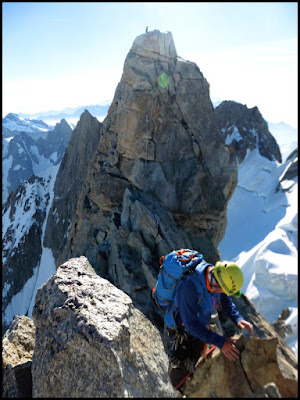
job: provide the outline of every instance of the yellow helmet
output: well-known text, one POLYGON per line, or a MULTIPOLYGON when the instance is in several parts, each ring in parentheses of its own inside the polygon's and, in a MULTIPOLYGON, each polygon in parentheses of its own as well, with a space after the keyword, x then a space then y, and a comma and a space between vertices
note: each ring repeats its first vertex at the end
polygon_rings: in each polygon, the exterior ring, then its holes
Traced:
POLYGON ((229 296, 236 295, 234 296, 240 297, 242 293, 241 294, 240 290, 243 284, 243 275, 242 271, 238 265, 232 262, 226 261, 219 261, 215 264, 214 271, 214 277, 218 282, 225 294, 229 296))

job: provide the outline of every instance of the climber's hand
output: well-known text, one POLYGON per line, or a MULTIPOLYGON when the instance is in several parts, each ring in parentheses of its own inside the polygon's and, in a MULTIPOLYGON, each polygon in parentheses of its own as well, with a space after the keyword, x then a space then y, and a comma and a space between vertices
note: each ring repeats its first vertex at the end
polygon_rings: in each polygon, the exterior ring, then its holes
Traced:
POLYGON ((239 322, 238 322, 237 326, 241 329, 245 329, 249 330, 250 334, 254 333, 253 332, 253 325, 250 323, 244 320, 243 320, 239 322))
POLYGON ((225 342, 221 350, 228 359, 234 361, 239 359, 239 354, 240 354, 239 350, 235 347, 233 338, 226 338, 225 342))

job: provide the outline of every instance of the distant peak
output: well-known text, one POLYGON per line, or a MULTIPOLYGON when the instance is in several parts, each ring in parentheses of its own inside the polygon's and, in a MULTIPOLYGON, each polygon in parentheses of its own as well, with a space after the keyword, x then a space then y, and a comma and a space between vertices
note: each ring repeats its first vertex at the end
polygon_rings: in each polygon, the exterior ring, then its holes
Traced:
POLYGON ((92 116, 88 110, 89 109, 85 109, 83 113, 81 114, 80 119, 80 120, 84 120, 84 119, 92 117, 92 116))
POLYGON ((5 118, 4 119, 4 120, 19 121, 20 119, 18 115, 19 114, 12 113, 8 113, 10 114, 7 114, 5 118))
POLYGON ((65 119, 61 119, 61 121, 60 122, 56 124, 55 129, 55 130, 60 129, 69 129, 73 130, 72 129, 70 125, 65 119))

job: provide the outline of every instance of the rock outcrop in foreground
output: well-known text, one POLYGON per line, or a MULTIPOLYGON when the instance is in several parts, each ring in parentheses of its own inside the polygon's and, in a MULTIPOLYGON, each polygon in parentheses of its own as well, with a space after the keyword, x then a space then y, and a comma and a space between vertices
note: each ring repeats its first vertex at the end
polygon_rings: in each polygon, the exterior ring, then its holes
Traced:
POLYGON ((176 392, 168 381, 168 364, 159 332, 141 312, 134 308, 129 297, 110 283, 97 275, 85 257, 70 260, 59 267, 56 272, 38 291, 33 312, 33 318, 36 329, 36 340, 32 364, 33 397, 69 398, 88 397, 176 397, 176 392))
POLYGON ((35 341, 35 328, 32 319, 25 316, 17 315, 3 337, 2 344, 2 397, 7 398, 24 398, 32 397, 32 386, 31 367, 35 341))
POLYGON ((261 314, 257 312, 253 304, 246 296, 242 295, 241 297, 232 299, 244 319, 253 324, 253 332, 250 336, 248 331, 241 331, 228 319, 221 312, 213 318, 214 323, 212 329, 225 337, 233 336, 237 338, 236 345, 241 353, 238 361, 234 362, 228 360, 219 349, 214 350, 212 357, 199 367, 195 372, 192 380, 186 382, 183 389, 187 397, 211 398, 216 397, 224 398, 259 397, 279 397, 298 398, 298 362, 293 352, 274 328, 261 314))
MULTIPOLYGON (((17 316, 3 338, 3 397, 48 397, 52 398, 127 397, 177 397, 179 393, 173 389, 168 378, 168 362, 159 331, 141 312, 134 307, 129 296, 104 279, 97 275, 85 257, 80 257, 63 263, 52 276, 39 290, 36 297, 32 320, 24 316, 17 316)), ((228 361, 218 349, 195 372, 193 378, 184 384, 183 393, 188 397, 218 397, 222 398, 261 397, 298 397, 298 363, 292 351, 276 333, 273 327, 256 311, 251 302, 244 296, 235 302, 244 317, 255 325, 252 336, 242 336, 237 327, 221 316, 214 316, 212 329, 225 336, 236 334, 238 338, 236 345, 241 351, 240 359, 235 362, 228 361)))
POLYGON ((210 398, 229 398, 254 397, 268 397, 270 396, 258 396, 264 392, 264 387, 271 383, 278 389, 280 396, 271 395, 270 397, 298 398, 298 373, 297 369, 287 362, 285 358, 278 349, 278 340, 276 337, 267 339, 240 336, 236 343, 236 347, 241 351, 240 360, 234 362, 230 361, 217 349, 212 353, 212 357, 202 364, 195 372, 193 378, 184 385, 184 393, 187 397, 210 398))

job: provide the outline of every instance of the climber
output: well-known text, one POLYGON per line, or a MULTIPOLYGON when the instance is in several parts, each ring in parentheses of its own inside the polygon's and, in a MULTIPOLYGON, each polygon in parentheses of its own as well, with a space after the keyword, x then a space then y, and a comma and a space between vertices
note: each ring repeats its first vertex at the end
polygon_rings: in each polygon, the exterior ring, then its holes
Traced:
POLYGON ((253 325, 243 319, 229 296, 234 295, 239 298, 242 294, 240 290, 243 283, 243 275, 241 270, 234 262, 219 261, 214 265, 202 260, 195 270, 197 274, 188 274, 177 284, 172 310, 177 329, 166 329, 167 337, 166 349, 170 364, 169 376, 173 386, 178 389, 183 379, 194 371, 196 363, 207 344, 212 344, 220 349, 228 359, 233 361, 239 359, 239 350, 234 346, 235 339, 231 337, 226 338, 208 329, 212 314, 216 311, 221 311, 228 317, 241 329, 246 329, 253 333, 253 325))
POLYGON ((146 28, 146 33, 148 33, 148 25, 146 28))

